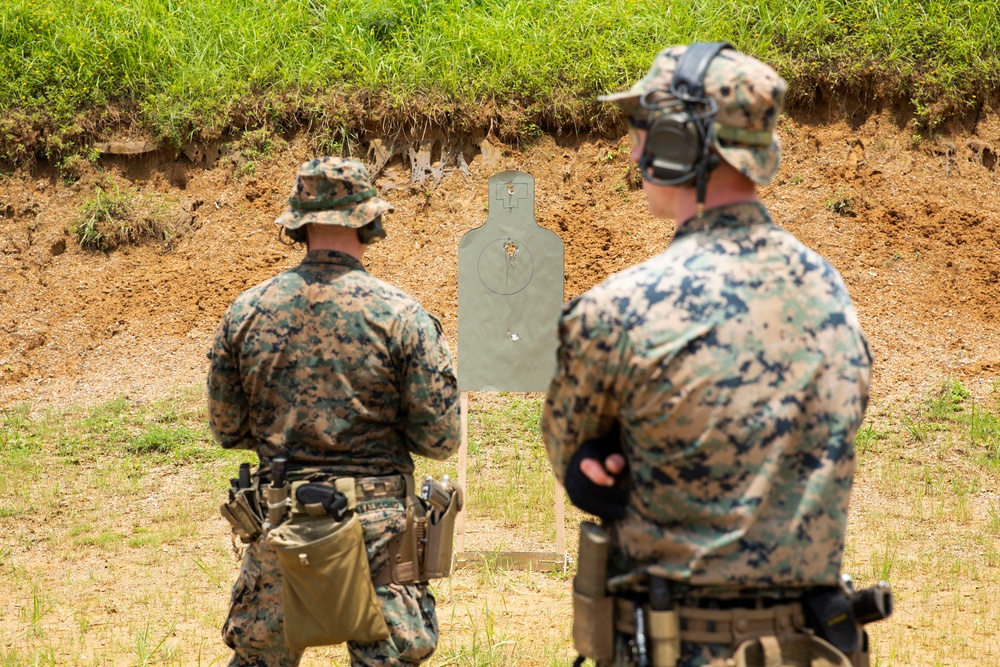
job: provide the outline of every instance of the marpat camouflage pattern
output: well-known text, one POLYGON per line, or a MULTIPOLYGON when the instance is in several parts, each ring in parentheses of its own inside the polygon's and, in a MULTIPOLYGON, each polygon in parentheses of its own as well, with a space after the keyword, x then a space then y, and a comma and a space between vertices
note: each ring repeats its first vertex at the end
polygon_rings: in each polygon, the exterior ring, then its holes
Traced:
POLYGON ((209 356, 208 401, 211 431, 224 448, 256 449, 265 460, 280 454, 288 457, 289 465, 320 465, 347 477, 413 473, 412 453, 442 461, 457 451, 459 434, 458 391, 451 356, 438 321, 408 295, 368 274, 359 260, 335 251, 310 251, 301 264, 241 294, 224 314, 209 356))
POLYGON ((561 319, 557 374, 550 387, 543 413, 543 436, 556 476, 562 481, 568 460, 582 442, 609 433, 619 421, 629 473, 630 499, 626 518, 615 525, 617 542, 611 591, 626 589, 649 572, 695 586, 769 588, 837 585, 840 572, 849 499, 855 463, 853 441, 867 405, 871 357, 850 298, 840 276, 824 259, 775 225, 759 203, 742 203, 712 209, 682 224, 666 251, 616 275, 566 305, 561 319))
POLYGON ((349 158, 325 157, 311 160, 300 165, 289 201, 289 207, 275 220, 276 224, 295 230, 309 223, 325 224, 355 228, 364 226, 383 213, 394 210, 393 205, 379 198, 375 189, 370 184, 369 174, 363 163, 349 158))
MULTIPOLYGON (((412 453, 440 460, 451 456, 459 447, 459 397, 451 356, 438 321, 408 295, 368 274, 359 260, 337 251, 310 250, 301 264, 241 294, 223 316, 209 357, 208 400, 211 431, 224 448, 255 449, 266 466, 278 454, 288 458, 288 479, 321 471, 326 478, 384 476, 413 473, 412 453)), ((282 621, 280 574, 275 550, 262 538, 248 546, 222 636, 235 651, 230 667, 272 667, 297 665, 302 654, 285 648, 282 621)), ((391 638, 370 644, 348 643, 353 667, 415 665, 433 654, 439 636, 433 596, 425 585, 392 585, 375 587, 391 638)), ((373 576, 385 565, 385 543, 405 527, 403 500, 387 498, 363 500, 358 506, 373 576)))

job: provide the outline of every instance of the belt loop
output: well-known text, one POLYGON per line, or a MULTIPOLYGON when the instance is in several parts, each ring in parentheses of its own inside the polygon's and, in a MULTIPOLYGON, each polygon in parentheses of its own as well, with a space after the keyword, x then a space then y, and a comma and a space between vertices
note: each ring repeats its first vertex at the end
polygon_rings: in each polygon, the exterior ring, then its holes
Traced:
POLYGON ((355 482, 354 478, 350 477, 343 477, 335 479, 334 484, 335 489, 346 497, 347 501, 347 509, 352 510, 356 508, 357 504, 357 496, 355 482))

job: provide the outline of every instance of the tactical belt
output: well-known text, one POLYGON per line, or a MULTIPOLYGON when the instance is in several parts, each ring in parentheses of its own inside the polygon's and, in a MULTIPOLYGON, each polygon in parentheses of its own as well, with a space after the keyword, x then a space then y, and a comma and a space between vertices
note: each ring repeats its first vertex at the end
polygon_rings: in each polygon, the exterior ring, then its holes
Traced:
POLYGON ((358 501, 386 498, 402 498, 406 496, 407 487, 404 475, 391 475, 393 476, 355 478, 355 493, 358 501))
MULTIPOLYGON (((351 508, 358 502, 386 498, 405 498, 407 491, 405 475, 359 477, 353 478, 354 498, 348 498, 351 508)), ((305 483, 326 486, 339 490, 343 490, 349 495, 350 485, 349 481, 344 489, 344 481, 351 478, 347 476, 339 476, 331 475, 327 478, 311 479, 310 481, 298 480, 291 483, 293 488, 305 483)), ((296 513, 301 508, 292 500, 292 514, 296 513)), ((260 488, 262 493, 267 491, 268 486, 265 482, 260 488)))
MULTIPOLYGON (((682 642, 723 644, 735 646, 748 639, 764 636, 775 636, 779 638, 802 631, 806 626, 805 616, 800 602, 790 601, 786 603, 778 603, 763 609, 751 608, 710 609, 681 606, 678 610, 681 626, 680 638, 682 642)), ((635 602, 624 598, 615 598, 615 629, 619 632, 630 636, 635 634, 634 616, 635 602)))

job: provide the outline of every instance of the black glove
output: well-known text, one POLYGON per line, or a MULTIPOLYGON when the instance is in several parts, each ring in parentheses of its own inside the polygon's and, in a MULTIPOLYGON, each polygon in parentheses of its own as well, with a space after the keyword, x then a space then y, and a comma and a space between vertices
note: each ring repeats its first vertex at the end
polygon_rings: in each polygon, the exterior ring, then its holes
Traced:
POLYGON ((596 459, 602 463, 610 455, 615 453, 622 454, 618 428, 615 428, 610 434, 584 442, 569 460, 565 476, 564 486, 572 503, 581 510, 599 517, 606 522, 624 518, 629 495, 627 488, 623 487, 622 483, 627 476, 627 469, 615 475, 616 484, 610 487, 599 485, 590 480, 580 469, 580 464, 583 459, 590 458, 596 459))

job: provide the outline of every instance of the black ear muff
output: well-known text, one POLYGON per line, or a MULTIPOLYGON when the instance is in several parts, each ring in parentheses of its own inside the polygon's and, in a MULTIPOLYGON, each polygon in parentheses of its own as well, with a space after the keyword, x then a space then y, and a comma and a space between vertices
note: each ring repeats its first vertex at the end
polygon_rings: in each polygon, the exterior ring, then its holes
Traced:
POLYGON ((704 95, 704 76, 710 62, 722 49, 732 47, 727 42, 697 43, 690 44, 679 60, 669 90, 647 91, 639 101, 648 111, 649 122, 646 139, 639 165, 644 178, 653 183, 663 185, 693 185, 698 188, 698 203, 704 202, 704 192, 709 172, 719 165, 719 157, 710 151, 717 103, 704 95))
POLYGON ((357 229, 359 241, 365 245, 371 245, 387 237, 382 221, 382 217, 378 216, 374 220, 357 229))
POLYGON ((690 114, 682 111, 675 111, 664 115, 651 125, 648 131, 643 155, 640 166, 642 173, 654 182, 659 181, 673 185, 680 185, 690 182, 695 176, 697 164, 702 152, 700 132, 690 114))

